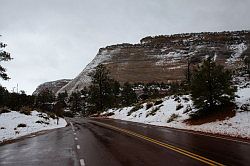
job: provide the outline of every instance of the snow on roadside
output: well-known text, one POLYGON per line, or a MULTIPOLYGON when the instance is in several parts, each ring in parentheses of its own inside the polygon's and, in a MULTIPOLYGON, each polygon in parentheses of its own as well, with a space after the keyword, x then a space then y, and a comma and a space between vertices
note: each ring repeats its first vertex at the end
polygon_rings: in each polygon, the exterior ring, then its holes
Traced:
POLYGON ((27 115, 14 111, 12 111, 8 113, 4 113, 0 114, 0 142, 7 140, 13 139, 29 134, 40 131, 64 127, 66 126, 67 122, 62 118, 59 119, 59 123, 57 126, 57 121, 56 119, 48 118, 42 118, 47 117, 47 114, 43 113, 42 114, 38 112, 36 111, 32 111, 31 115, 27 115), (25 124, 28 126, 26 127, 16 127, 20 124, 25 124), (46 123, 36 123, 38 121, 42 121, 46 123))
POLYGON ((204 132, 209 133, 219 134, 232 136, 237 137, 246 138, 250 139, 250 129, 249 131, 250 123, 250 112, 237 112, 235 116, 231 118, 229 118, 225 120, 208 123, 205 124, 192 126, 188 125, 184 125, 178 128, 191 130, 204 132))
MULTIPOLYGON (((171 127, 174 128, 191 130, 217 134, 228 135, 238 137, 246 138, 250 139, 250 112, 248 111, 242 112, 239 110, 236 111, 236 115, 234 117, 228 118, 224 120, 207 123, 200 125, 189 125, 183 121, 189 118, 188 112, 186 111, 188 107, 192 106, 192 102, 189 95, 181 96, 178 98, 171 96, 163 98, 163 103, 146 110, 146 103, 144 103, 142 108, 134 112, 129 116, 127 116, 129 111, 134 107, 127 107, 120 109, 111 109, 107 111, 115 114, 109 117, 111 118, 143 123, 161 126, 171 127), (158 111, 153 115, 149 115, 151 111, 157 107, 160 107, 158 111), (176 111, 177 105, 181 105, 184 107, 176 111), (171 122, 171 117, 174 113, 176 118, 173 118, 171 122)), ((236 103, 239 107, 243 104, 250 103, 250 88, 243 88, 238 90, 239 91, 235 94, 239 96, 239 98, 236 98, 236 103)))
POLYGON ((109 118, 120 119, 130 121, 143 123, 157 125, 161 126, 178 127, 180 126, 182 121, 188 118, 188 115, 183 113, 187 108, 188 107, 192 105, 192 101, 190 100, 190 96, 186 95, 179 98, 177 98, 173 96, 163 98, 163 103, 154 106, 146 110, 146 107, 147 103, 144 103, 142 108, 134 112, 129 116, 127 116, 129 111, 134 107, 126 107, 122 109, 112 109, 108 110, 108 112, 112 112, 115 114, 109 118), (175 114, 179 116, 174 123, 170 122, 171 123, 167 123, 172 114, 175 114), (156 115, 150 115, 154 109, 160 109, 154 114, 156 115), (177 105, 181 105, 184 107, 177 110, 176 109, 177 105))

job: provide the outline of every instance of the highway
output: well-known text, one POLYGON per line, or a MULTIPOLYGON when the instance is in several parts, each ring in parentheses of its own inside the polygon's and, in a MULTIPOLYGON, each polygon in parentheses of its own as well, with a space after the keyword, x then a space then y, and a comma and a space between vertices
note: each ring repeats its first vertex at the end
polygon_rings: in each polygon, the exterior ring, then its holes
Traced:
POLYGON ((101 166, 141 166, 192 165, 249 165, 250 161, 250 143, 246 142, 202 135, 195 133, 163 127, 160 127, 125 121, 108 119, 95 119, 71 118, 67 127, 51 131, 41 135, 33 136, 17 141, 13 143, 0 146, 0 165, 7 166, 31 166, 35 165, 48 166, 101 166))

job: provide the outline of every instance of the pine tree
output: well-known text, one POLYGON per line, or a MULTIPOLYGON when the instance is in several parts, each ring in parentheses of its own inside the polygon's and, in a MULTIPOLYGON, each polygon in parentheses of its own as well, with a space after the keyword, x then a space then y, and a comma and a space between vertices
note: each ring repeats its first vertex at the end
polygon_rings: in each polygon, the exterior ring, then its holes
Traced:
POLYGON ((94 110, 92 109, 93 112, 102 112, 106 109, 111 107, 114 103, 113 102, 114 93, 118 92, 112 88, 114 88, 114 80, 110 78, 110 74, 109 72, 103 64, 99 64, 95 69, 95 71, 90 75, 92 79, 92 86, 90 86, 89 95, 90 95, 89 100, 90 104, 97 110, 94 110))
POLYGON ((74 114, 78 112, 78 113, 82 111, 83 110, 82 106, 81 93, 77 91, 78 92, 74 92, 70 95, 69 100, 70 105, 70 109, 74 114))
POLYGON ((110 101, 112 101, 109 103, 109 107, 118 107, 120 104, 120 94, 121 92, 120 87, 121 87, 119 82, 114 80, 110 80, 112 81, 110 83, 111 87, 110 101))
MULTIPOLYGON (((3 51, 3 47, 4 49, 7 45, 2 43, 1 41, 0 44, 0 62, 5 61, 10 61, 12 59, 9 53, 5 51, 3 51)), ((1 65, 0 66, 0 78, 4 79, 2 80, 6 80, 10 79, 6 73, 6 69, 1 65)))
POLYGON ((190 49, 190 52, 192 52, 188 54, 186 59, 187 61, 187 69, 185 71, 186 83, 189 85, 191 81, 192 73, 192 65, 196 64, 194 63, 198 63, 202 62, 199 56, 195 56, 195 53, 192 46, 190 49))
POLYGON ((59 122, 59 117, 63 117, 63 106, 61 102, 56 102, 53 108, 53 112, 55 113, 56 117, 56 123, 58 126, 59 122))
POLYGON ((112 80, 111 80, 111 85, 112 89, 111 87, 112 91, 112 92, 116 98, 120 93, 120 83, 118 81, 112 80))
POLYGON ((232 77, 231 73, 229 70, 225 70, 223 66, 219 65, 215 65, 217 64, 209 58, 205 60, 201 66, 194 70, 192 79, 191 84, 191 93, 192 99, 196 108, 200 110, 206 110, 210 111, 215 110, 220 106, 227 104, 233 100, 234 99, 234 95, 235 89, 232 85, 232 81, 231 83, 232 77))
POLYGON ((67 106, 66 101, 67 103, 68 94, 66 90, 65 92, 59 93, 56 98, 56 101, 60 103, 63 108, 65 108, 67 106))
POLYGON ((89 95, 87 103, 88 101, 88 108, 89 114, 93 114, 98 112, 103 109, 102 105, 100 105, 100 94, 98 86, 94 85, 92 85, 89 87, 89 91, 88 93, 89 95))
MULTIPOLYGON (((23 90, 23 93, 14 93, 16 92, 10 93, 6 90, 4 92, 3 100, 2 98, 3 103, 4 104, 0 104, 0 106, 1 108, 1 105, 10 108, 12 110, 18 111, 23 107, 28 107, 32 108, 34 104, 34 96, 26 95, 23 90)), ((2 91, 1 89, 3 88, 0 88, 0 102, 1 103, 1 97, 2 91)))
POLYGON ((0 107, 6 106, 9 98, 9 94, 8 90, 0 85, 0 107))
POLYGON ((123 87, 121 93, 122 105, 125 106, 129 106, 137 102, 137 96, 135 92, 132 88, 131 84, 130 84, 127 82, 126 82, 123 87))
POLYGON ((37 95, 35 101, 35 106, 38 108, 42 109, 43 111, 47 111, 52 110, 51 106, 49 105, 53 105, 52 104, 55 100, 55 96, 51 90, 46 89, 44 90, 37 95))

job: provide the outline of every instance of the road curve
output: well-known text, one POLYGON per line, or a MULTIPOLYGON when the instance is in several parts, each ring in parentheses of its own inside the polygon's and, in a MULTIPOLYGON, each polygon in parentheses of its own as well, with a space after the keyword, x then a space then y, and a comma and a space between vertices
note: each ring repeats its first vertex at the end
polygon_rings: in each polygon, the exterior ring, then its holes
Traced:
POLYGON ((10 144, 0 146, 0 165, 8 166, 25 165, 37 165, 84 166, 137 166, 186 165, 249 165, 250 161, 250 143, 239 142, 189 133, 178 130, 118 120, 106 119, 76 119, 70 119, 70 126, 56 130, 40 136, 29 138, 10 144))

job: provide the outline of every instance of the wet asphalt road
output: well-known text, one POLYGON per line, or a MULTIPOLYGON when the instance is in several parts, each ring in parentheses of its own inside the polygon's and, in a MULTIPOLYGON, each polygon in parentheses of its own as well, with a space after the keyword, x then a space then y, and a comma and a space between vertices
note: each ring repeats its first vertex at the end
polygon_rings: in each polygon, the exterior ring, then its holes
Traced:
POLYGON ((184 165, 217 165, 221 164, 230 165, 250 165, 250 144, 200 135, 162 127, 158 127, 136 123, 117 120, 103 119, 96 120, 78 119, 70 119, 72 125, 61 129, 55 130, 39 136, 29 138, 10 144, 0 146, 0 166, 28 166, 32 165, 36 166, 76 166, 80 165, 93 166, 139 166, 184 165))

